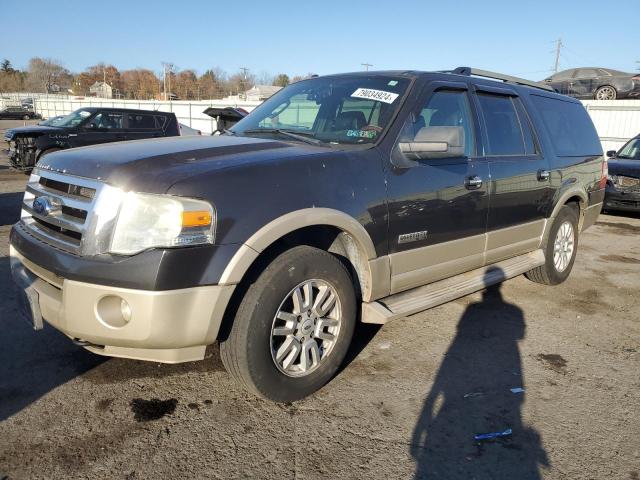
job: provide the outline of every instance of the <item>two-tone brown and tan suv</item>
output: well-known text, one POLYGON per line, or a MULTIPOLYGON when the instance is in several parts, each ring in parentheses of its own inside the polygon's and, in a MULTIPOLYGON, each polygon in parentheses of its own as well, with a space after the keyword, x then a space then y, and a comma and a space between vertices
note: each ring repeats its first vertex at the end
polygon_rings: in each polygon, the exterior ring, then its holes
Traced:
POLYGON ((206 346, 219 341, 222 358, 229 373, 257 394, 279 402, 305 398, 331 379, 345 357, 357 321, 380 323, 421 311, 523 273, 531 280, 551 285, 564 281, 572 269, 580 232, 595 222, 601 208, 607 172, 598 137, 582 104, 534 82, 461 67, 453 72, 364 72, 315 78, 289 85, 264 103, 223 135, 134 141, 55 152, 42 159, 28 181, 20 220, 11 231, 11 269, 22 294, 25 314, 37 329, 45 321, 97 354, 164 362, 203 360, 206 346))

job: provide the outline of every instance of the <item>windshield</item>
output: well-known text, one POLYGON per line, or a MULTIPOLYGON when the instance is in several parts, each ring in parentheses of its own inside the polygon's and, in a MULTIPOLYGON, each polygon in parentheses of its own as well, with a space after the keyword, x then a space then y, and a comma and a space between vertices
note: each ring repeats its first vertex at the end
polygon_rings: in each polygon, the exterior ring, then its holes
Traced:
POLYGON ((305 138, 317 143, 336 144, 367 144, 374 143, 387 127, 399 107, 403 96, 410 83, 409 79, 400 77, 365 75, 358 76, 354 75, 318 78, 294 83, 270 98, 234 126, 231 132, 239 135, 254 136, 270 136, 301 141, 305 138))
POLYGON ((45 126, 59 126, 61 121, 66 117, 62 116, 57 116, 48 119, 44 121, 40 122, 40 125, 45 126))
POLYGON ((88 110, 81 109, 75 111, 56 122, 55 126, 69 127, 73 127, 77 126, 94 113, 88 110))
POLYGON ((618 158, 640 160, 640 138, 633 139, 624 146, 617 155, 618 158))

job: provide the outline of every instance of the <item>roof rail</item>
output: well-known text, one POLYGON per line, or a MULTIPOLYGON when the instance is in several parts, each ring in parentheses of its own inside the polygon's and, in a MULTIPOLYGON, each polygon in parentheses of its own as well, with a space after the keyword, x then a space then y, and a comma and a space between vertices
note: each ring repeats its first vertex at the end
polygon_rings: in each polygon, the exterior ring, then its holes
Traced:
POLYGON ((555 90, 550 86, 543 83, 528 80, 521 78, 484 70, 467 67, 459 67, 451 71, 446 72, 460 75, 471 76, 476 76, 499 80, 508 83, 513 83, 542 89, 554 92, 555 90))

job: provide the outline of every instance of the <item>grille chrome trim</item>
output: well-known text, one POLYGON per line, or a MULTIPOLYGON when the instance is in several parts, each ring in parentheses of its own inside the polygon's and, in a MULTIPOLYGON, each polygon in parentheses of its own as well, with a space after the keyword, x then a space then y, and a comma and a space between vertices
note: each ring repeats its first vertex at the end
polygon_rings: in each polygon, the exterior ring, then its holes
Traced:
POLYGON ((119 210, 121 191, 99 181, 41 169, 35 168, 27 184, 22 204, 21 223, 28 233, 42 241, 64 251, 78 255, 93 255, 107 251, 113 224, 119 210), (69 185, 69 191, 76 187, 92 189, 95 193, 91 199, 48 187, 40 183, 41 178, 63 183, 69 185), (48 213, 39 213, 34 210, 33 201, 40 196, 48 197, 58 207, 48 213), (67 209, 73 209, 79 216, 69 215, 67 209))

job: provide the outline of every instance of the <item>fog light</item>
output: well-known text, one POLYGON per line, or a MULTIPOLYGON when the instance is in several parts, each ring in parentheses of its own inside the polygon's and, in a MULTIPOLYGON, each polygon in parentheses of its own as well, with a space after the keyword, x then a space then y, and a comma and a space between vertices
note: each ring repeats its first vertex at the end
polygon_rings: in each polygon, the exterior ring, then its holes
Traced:
POLYGON ((125 300, 118 296, 112 295, 101 297, 96 306, 96 313, 99 320, 108 327, 117 328, 123 327, 132 319, 132 313, 130 305, 125 300))

